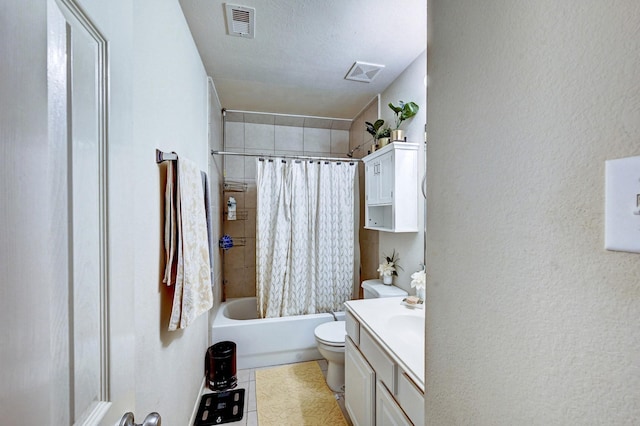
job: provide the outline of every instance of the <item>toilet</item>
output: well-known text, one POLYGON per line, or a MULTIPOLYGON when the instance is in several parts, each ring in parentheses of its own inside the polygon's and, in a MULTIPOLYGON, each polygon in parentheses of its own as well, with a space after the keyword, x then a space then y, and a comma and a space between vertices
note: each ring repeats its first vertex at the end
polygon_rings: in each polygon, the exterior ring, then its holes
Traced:
POLYGON ((395 297, 404 297, 409 296, 407 292, 393 285, 384 285, 380 279, 365 280, 361 285, 363 289, 364 299, 380 298, 395 297))
MULTIPOLYGON (((346 335, 345 321, 330 321, 317 326, 314 331, 316 341, 319 352, 327 362, 328 366, 327 369, 326 382, 330 389, 336 392, 340 392, 344 390, 345 335, 346 335)), ((361 285, 363 289, 365 299, 389 297, 408 296, 407 292, 399 288, 392 285, 385 285, 378 279, 364 281, 361 285)))

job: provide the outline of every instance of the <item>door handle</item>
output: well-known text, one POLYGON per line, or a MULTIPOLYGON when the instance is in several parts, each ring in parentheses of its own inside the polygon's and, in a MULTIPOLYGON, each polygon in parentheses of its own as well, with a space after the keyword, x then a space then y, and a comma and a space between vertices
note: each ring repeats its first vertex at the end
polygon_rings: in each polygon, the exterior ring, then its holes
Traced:
POLYGON ((122 417, 118 426, 161 426, 161 416, 156 412, 151 413, 147 415, 142 424, 138 424, 134 423, 134 416, 132 412, 127 412, 122 417))

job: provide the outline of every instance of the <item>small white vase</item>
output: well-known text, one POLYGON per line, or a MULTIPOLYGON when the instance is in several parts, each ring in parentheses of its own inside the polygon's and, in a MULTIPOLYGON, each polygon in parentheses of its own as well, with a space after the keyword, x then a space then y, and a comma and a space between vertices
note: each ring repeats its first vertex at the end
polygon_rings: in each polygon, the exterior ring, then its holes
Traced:
POLYGON ((420 299, 424 301, 425 299, 426 292, 424 288, 417 288, 416 291, 416 296, 420 299))
POLYGON ((388 285, 392 285, 393 281, 393 276, 391 275, 383 275, 382 278, 383 284, 388 285))

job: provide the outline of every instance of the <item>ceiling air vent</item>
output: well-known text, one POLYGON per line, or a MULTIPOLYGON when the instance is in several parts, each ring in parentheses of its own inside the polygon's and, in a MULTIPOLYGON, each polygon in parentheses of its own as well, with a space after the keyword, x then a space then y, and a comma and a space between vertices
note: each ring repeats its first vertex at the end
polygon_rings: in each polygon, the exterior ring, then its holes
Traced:
POLYGON ((227 29, 227 33, 232 36, 235 36, 247 38, 254 38, 255 30, 255 9, 248 7, 229 4, 225 4, 227 29))
POLYGON ((345 79, 369 83, 375 78, 384 67, 384 65, 373 64, 357 61, 359 62, 355 62, 345 77, 345 79))

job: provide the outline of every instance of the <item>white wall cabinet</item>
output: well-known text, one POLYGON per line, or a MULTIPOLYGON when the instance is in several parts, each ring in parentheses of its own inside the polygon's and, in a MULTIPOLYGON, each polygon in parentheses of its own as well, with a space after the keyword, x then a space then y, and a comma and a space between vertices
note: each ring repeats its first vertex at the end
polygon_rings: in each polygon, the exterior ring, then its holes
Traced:
POLYGON ((390 232, 418 232, 418 157, 419 145, 414 143, 394 142, 363 158, 365 165, 365 228, 374 230, 390 232))

